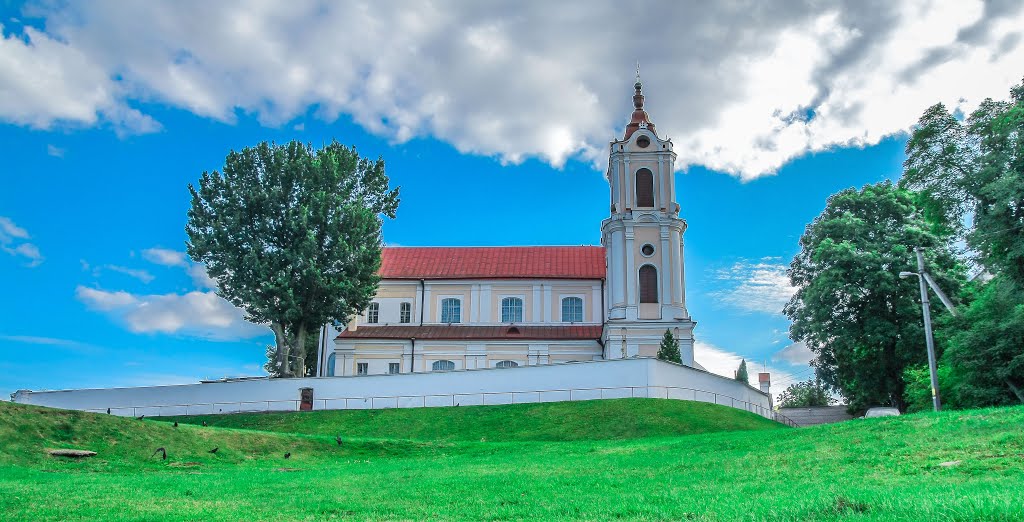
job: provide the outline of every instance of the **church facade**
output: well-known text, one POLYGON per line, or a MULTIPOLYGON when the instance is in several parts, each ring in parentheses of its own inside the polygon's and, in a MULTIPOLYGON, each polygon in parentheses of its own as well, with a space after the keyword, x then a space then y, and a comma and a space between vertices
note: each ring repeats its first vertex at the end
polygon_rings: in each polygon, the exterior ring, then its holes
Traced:
POLYGON ((622 139, 610 143, 607 177, 610 187, 609 217, 601 223, 601 246, 447 247, 387 247, 382 250, 381 283, 370 306, 321 349, 321 374, 341 376, 415 373, 483 368, 497 368, 584 361, 655 356, 666 329, 671 331, 680 344, 683 365, 700 367, 693 359, 694 325, 686 307, 683 236, 687 223, 679 217, 673 168, 676 157, 671 140, 661 138, 645 109, 642 86, 638 78, 633 98, 634 109, 622 139))

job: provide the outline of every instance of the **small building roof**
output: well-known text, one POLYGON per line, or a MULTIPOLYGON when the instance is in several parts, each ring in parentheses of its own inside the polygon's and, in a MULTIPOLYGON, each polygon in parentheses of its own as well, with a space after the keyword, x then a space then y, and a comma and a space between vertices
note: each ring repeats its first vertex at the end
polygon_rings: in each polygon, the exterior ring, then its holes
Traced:
POLYGON ((378 274, 385 279, 604 279, 605 275, 605 248, 600 246, 531 246, 527 247, 384 247, 382 254, 382 263, 378 274))
POLYGON ((434 325, 423 326, 411 325, 388 326, 360 326, 355 330, 344 330, 338 335, 337 339, 406 339, 413 338, 427 340, 594 340, 601 338, 603 325, 535 326, 508 325, 496 326, 434 325))

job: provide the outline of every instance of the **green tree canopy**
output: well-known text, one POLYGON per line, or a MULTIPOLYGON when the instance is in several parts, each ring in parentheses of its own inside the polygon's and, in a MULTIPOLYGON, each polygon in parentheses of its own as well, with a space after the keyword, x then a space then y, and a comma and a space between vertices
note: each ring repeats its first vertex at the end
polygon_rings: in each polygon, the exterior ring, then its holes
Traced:
POLYGON ((927 209, 939 215, 954 231, 966 233, 966 241, 979 255, 981 264, 991 271, 1004 273, 1020 287, 1024 287, 1024 82, 1011 90, 1009 101, 986 100, 962 123, 940 103, 930 108, 923 115, 906 148, 905 171, 900 185, 921 191, 927 209), (968 229, 964 227, 965 220, 973 225, 968 229))
POLYGON ((658 359, 681 364, 681 355, 678 340, 676 340, 670 330, 666 328, 666 331, 661 342, 657 356, 658 359))
POLYGON ((803 341, 815 355, 813 363, 822 382, 841 393, 853 411, 880 404, 891 404, 903 409, 905 405, 903 371, 908 365, 919 364, 926 360, 922 319, 917 282, 912 279, 901 280, 898 275, 902 271, 917 271, 913 247, 924 247, 929 271, 942 287, 952 292, 962 283, 963 275, 948 246, 948 237, 926 219, 924 211, 915 204, 914 194, 887 181, 857 190, 851 188, 830 196, 824 211, 808 225, 800 241, 801 251, 794 259, 788 272, 792 284, 798 290, 783 311, 793 322, 790 333, 794 341, 803 341))
POLYGON ((809 407, 828 406, 836 402, 829 392, 828 388, 816 379, 809 379, 809 380, 792 384, 779 396, 779 407, 787 408, 796 407, 809 407))
POLYGON ((975 407, 1024 403, 1024 291, 1002 273, 980 287, 977 297, 966 308, 962 317, 954 322, 958 327, 951 337, 945 358, 958 377, 957 398, 960 403, 969 407, 975 407))
POLYGON ((382 160, 371 161, 360 157, 355 150, 335 141, 319 149, 294 141, 284 144, 264 143, 228 153, 222 171, 203 172, 198 189, 189 184, 192 197, 188 225, 188 254, 196 261, 205 263, 210 276, 218 282, 218 294, 245 311, 248 320, 269 325, 276 336, 275 366, 282 376, 305 375, 306 336, 331 320, 346 321, 366 307, 376 291, 382 244, 381 235, 382 215, 394 218, 399 204, 399 189, 390 189, 382 160))

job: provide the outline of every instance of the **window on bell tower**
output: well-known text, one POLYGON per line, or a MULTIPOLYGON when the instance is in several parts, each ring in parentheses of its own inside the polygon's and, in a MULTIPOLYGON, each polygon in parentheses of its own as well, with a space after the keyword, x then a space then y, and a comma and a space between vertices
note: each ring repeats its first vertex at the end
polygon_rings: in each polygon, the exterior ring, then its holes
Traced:
POLYGON ((636 171, 636 206, 652 208, 655 206, 654 201, 654 186, 653 173, 648 169, 644 168, 636 171))
POLYGON ((639 270, 639 283, 640 303, 658 303, 658 278, 657 269, 651 265, 644 265, 639 270))

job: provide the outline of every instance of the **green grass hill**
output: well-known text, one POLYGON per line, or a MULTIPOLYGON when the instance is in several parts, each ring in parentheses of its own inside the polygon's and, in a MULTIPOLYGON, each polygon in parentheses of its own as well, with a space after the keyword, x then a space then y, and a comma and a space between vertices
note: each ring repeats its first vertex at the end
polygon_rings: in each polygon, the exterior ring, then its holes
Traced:
POLYGON ((788 429, 783 425, 749 412, 699 402, 632 399, 605 400, 524 404, 501 406, 367 410, 333 410, 296 413, 267 413, 174 417, 168 417, 161 420, 198 424, 205 421, 211 426, 264 431, 322 435, 439 441, 561 441, 647 438, 731 431, 788 429))
POLYGON ((743 415, 719 425, 738 411, 729 408, 652 399, 541 405, 207 417, 208 427, 163 421, 140 420, 0 403, 0 520, 172 520, 610 520, 1024 520, 1020 491, 1024 484, 1024 407, 919 414, 797 429, 743 423, 743 415), (47 447, 97 450, 96 458, 68 460, 47 456, 47 447), (156 446, 168 449, 167 461, 151 455, 156 446), (333 438, 339 430, 346 436, 340 447, 333 438), (719 420, 687 419, 702 414, 719 420))

